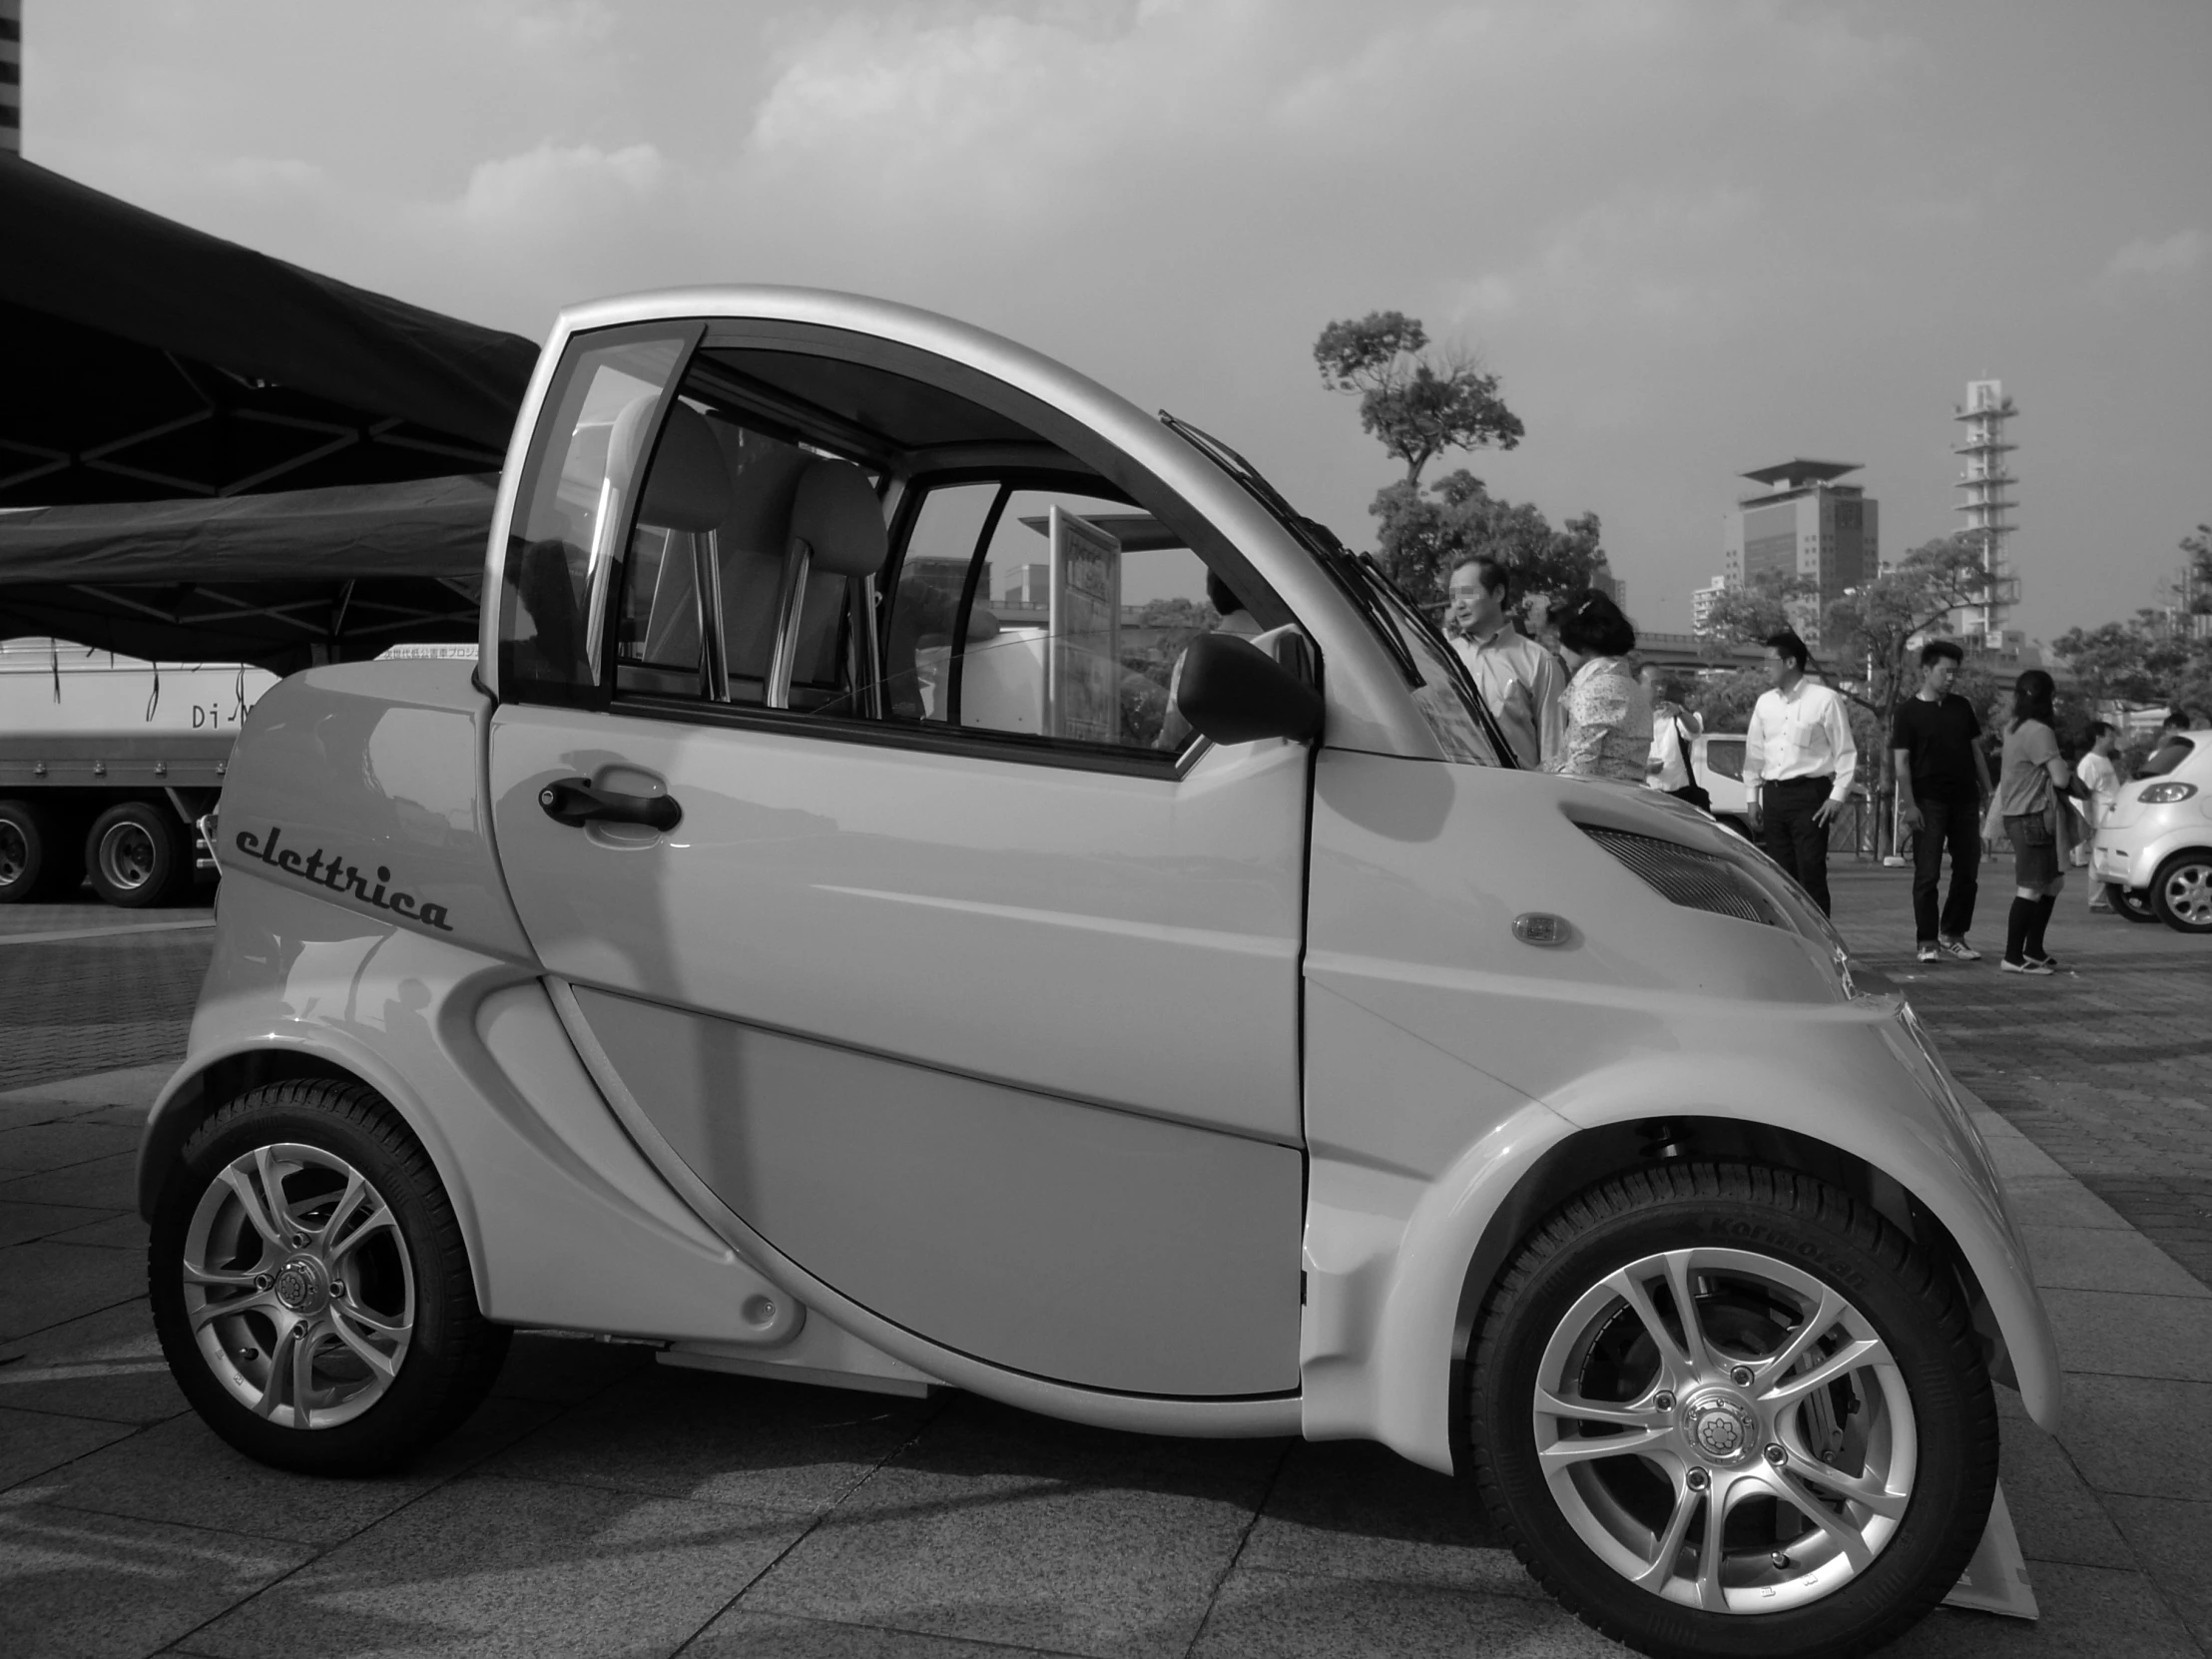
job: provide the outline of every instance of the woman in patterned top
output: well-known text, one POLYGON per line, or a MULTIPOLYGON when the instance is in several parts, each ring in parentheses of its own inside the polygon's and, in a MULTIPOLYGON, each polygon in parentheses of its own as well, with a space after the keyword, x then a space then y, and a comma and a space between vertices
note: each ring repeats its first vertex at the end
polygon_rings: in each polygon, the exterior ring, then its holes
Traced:
POLYGON ((1652 740, 1652 712, 1648 696, 1625 659, 1635 649, 1636 635, 1632 624, 1609 597, 1593 590, 1572 599, 1555 617, 1559 643, 1570 677, 1563 701, 1567 724, 1566 736, 1554 770, 1566 775, 1604 778, 1640 786, 1644 781, 1652 740))

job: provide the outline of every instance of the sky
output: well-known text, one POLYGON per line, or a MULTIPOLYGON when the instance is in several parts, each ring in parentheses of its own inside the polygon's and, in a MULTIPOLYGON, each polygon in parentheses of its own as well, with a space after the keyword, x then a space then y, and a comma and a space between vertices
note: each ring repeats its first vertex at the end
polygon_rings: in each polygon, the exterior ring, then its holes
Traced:
POLYGON ((1517 451, 1446 458, 1555 519, 1594 510, 1640 626, 1686 631, 1690 592, 1720 570, 1722 524, 1748 469, 1800 456, 1863 462, 1888 558, 1958 526, 1953 411, 1969 378, 1997 376, 2016 400, 2018 626, 2043 639, 2151 604, 2212 500, 2212 7, 2206 0, 1880 0, 1825 4, 1767 0, 1039 0, 847 5, 829 0, 26 0, 24 155, 133 203, 346 280, 538 339, 562 304, 611 292, 703 282, 792 281, 906 300, 997 330, 1224 436, 1357 547, 1372 542, 1368 503, 1396 470, 1313 368, 1311 343, 1329 320, 1396 308, 1479 353, 1528 431, 1517 451))

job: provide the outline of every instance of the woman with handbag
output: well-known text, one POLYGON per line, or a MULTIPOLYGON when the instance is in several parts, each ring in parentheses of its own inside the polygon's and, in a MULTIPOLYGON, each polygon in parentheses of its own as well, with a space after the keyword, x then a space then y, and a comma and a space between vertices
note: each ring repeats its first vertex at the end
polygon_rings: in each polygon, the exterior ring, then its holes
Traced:
POLYGON ((2045 931, 2064 879, 2063 870, 2071 838, 2072 814, 2066 802, 2072 775, 2056 741, 2052 703, 2055 686, 2049 673, 2030 669, 2018 676, 2013 693, 2013 713, 2004 735, 2000 781, 1991 802, 1985 834, 1999 827, 2014 848, 2016 886, 2008 917, 2006 947, 2000 966, 2004 972, 2049 976, 2058 966, 2046 948, 2045 931))

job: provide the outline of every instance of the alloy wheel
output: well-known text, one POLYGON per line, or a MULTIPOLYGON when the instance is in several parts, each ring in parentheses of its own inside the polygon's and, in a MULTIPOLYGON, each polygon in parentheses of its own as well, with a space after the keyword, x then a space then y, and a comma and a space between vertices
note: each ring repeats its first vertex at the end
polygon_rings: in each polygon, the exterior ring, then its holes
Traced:
POLYGON ((0 886, 6 886, 22 879, 30 865, 31 853, 28 839, 16 824, 0 818, 0 886))
POLYGON ((1886 1344, 1865 1316, 1833 1288, 1782 1261, 1746 1251, 1694 1247, 1645 1256, 1593 1284, 1562 1317, 1542 1356, 1532 1407, 1538 1462, 1552 1498, 1580 1538, 1612 1571, 1654 1595, 1713 1614, 1769 1614, 1825 1598, 1868 1570, 1898 1530, 1912 1499, 1919 1447, 1911 1393, 1886 1344))
POLYGON ((2178 919, 2181 924, 2190 929, 2212 929, 2212 860, 2191 859, 2171 866, 2161 874, 2158 892, 2164 913, 2178 919))
POLYGON ((181 1264, 185 1309, 201 1358, 227 1392, 257 1415, 283 1428, 324 1429, 348 1422, 376 1404, 395 1381, 412 1345, 417 1308, 413 1268, 396 1217, 382 1194, 343 1158, 320 1148, 288 1142, 260 1146, 226 1164, 204 1190, 186 1231, 181 1264))

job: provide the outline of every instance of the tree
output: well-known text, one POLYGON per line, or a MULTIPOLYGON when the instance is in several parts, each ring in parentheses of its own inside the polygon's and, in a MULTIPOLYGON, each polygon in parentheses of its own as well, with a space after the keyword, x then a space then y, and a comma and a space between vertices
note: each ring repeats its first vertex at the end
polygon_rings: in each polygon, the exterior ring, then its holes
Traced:
POLYGON ((1759 644, 1780 630, 1802 630, 1811 607, 1817 603, 1818 585, 1805 577, 1784 578, 1769 572, 1745 586, 1723 589, 1714 599, 1707 613, 1707 630, 1701 650, 1710 658, 1721 658, 1730 644, 1759 644))
POLYGON ((1315 361, 1328 388, 1359 397, 1362 424, 1405 470, 1402 478, 1379 492, 1370 509, 1378 521, 1378 560, 1393 580, 1417 602, 1434 609, 1444 603, 1450 570, 1470 557, 1493 557, 1512 569, 1516 593, 1573 591, 1609 580, 1596 514, 1572 517, 1556 530, 1537 507, 1493 498, 1480 479, 1463 467, 1424 487, 1424 468, 1446 450, 1513 449, 1524 435, 1524 426, 1500 396, 1498 377, 1483 370, 1474 351, 1463 345, 1434 346, 1420 321, 1397 311, 1378 311, 1358 320, 1331 321, 1313 346, 1315 361))
POLYGON ((1380 439, 1386 452, 1406 465, 1404 484, 1417 490, 1424 465, 1447 449, 1516 448, 1525 430, 1498 394, 1498 376, 1484 371, 1472 350, 1462 345, 1432 346, 1421 322, 1394 310, 1371 313, 1358 321, 1331 321, 1318 336, 1313 352, 1324 381, 1332 390, 1359 396, 1363 429, 1380 439))
POLYGON ((1515 594, 1577 592, 1608 573, 1597 514, 1572 517, 1556 530, 1534 504, 1514 504, 1491 495, 1478 477, 1459 468, 1424 489, 1400 480, 1378 493, 1372 509, 1378 520, 1378 558, 1393 581, 1418 603, 1432 606, 1444 603, 1450 570, 1470 558, 1492 557, 1511 569, 1515 594))
POLYGON ((2089 703, 2116 703, 2123 712, 2130 707, 2180 706, 2201 716, 2212 710, 2212 637, 2197 637, 2189 612, 2177 617, 2156 609, 2143 609, 2129 622, 2108 622, 2092 629, 2075 628, 2052 642, 2052 653, 2072 671, 2089 703))

